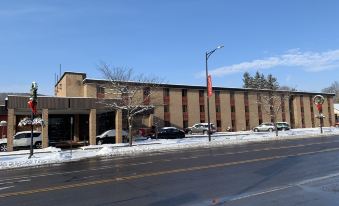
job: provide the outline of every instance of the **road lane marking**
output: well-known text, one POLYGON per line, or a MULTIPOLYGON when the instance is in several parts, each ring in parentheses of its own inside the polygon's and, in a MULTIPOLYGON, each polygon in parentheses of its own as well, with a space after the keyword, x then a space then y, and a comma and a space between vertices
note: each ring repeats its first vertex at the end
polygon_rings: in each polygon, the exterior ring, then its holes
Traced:
POLYGON ((4 182, 0 183, 0 185, 11 184, 19 183, 24 182, 29 182, 32 180, 30 179, 23 179, 21 180, 9 182, 4 182))
MULTIPOLYGON (((166 162, 177 161, 177 157, 176 159, 165 159, 157 161, 149 162, 126 163, 119 163, 114 165, 102 166, 98 168, 71 171, 67 172, 62 172, 46 173, 38 175, 28 176, 19 176, 0 180, 0 182, 7 181, 13 181, 23 179, 32 178, 36 178, 49 176, 60 175, 64 175, 76 173, 86 172, 91 171, 95 171, 113 168, 120 168, 126 166, 135 166, 147 164, 151 164, 157 162, 166 162)), ((186 157, 178 158, 184 160, 195 159, 199 157, 216 156, 234 155, 239 154, 254 152, 266 151, 284 149, 294 148, 305 147, 315 145, 328 144, 335 143, 339 142, 339 141, 328 141, 324 142, 318 142, 306 144, 301 144, 288 146, 274 147, 268 147, 260 149, 246 150, 241 151, 237 152, 231 152, 212 154, 202 155, 198 155, 186 157)))
POLYGON ((335 178, 339 176, 339 173, 334 173, 332 174, 331 174, 319 177, 303 180, 298 182, 292 183, 289 184, 284 186, 276 187, 261 191, 242 195, 232 198, 218 198, 219 201, 218 204, 223 203, 225 203, 240 200, 263 195, 274 192, 288 189, 294 187, 301 186, 307 184, 324 180, 332 178, 335 178))
POLYGON ((249 160, 245 160, 234 162, 228 162, 209 165, 198 166, 194 167, 186 168, 182 168, 170 170, 161 171, 129 176, 115 177, 101 180, 97 180, 79 183, 63 185, 43 188, 29 190, 25 191, 15 192, 0 194, 0 198, 12 197, 13 196, 26 195, 47 192, 75 188, 88 186, 108 183, 139 179, 148 177, 179 173, 197 171, 208 169, 223 167, 238 165, 243 164, 252 163, 271 160, 286 158, 291 157, 295 157, 314 154, 327 152, 338 151, 339 147, 333 148, 315 151, 309 152, 298 153, 293 155, 285 155, 268 157, 249 160))
POLYGON ((0 190, 4 190, 7 189, 15 187, 13 186, 8 186, 6 187, 0 187, 0 190))
POLYGON ((1 182, 8 181, 12 181, 29 178, 36 178, 49 176, 60 175, 65 175, 69 174, 85 172, 92 171, 105 170, 103 169, 117 168, 127 166, 135 166, 148 164, 152 164, 153 162, 149 161, 151 162, 144 162, 125 164, 119 164, 108 166, 102 166, 99 168, 86 169, 82 170, 77 170, 66 172, 62 172, 46 173, 37 175, 27 176, 20 176, 3 179, 0 180, 0 185, 1 184, 2 184, 1 182))

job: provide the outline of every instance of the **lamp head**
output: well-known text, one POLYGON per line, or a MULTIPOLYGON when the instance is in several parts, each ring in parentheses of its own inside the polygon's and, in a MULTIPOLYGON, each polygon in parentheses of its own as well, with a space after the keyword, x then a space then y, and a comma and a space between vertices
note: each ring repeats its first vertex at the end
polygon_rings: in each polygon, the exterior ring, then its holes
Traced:
POLYGON ((224 47, 225 46, 221 45, 216 48, 219 49, 220 49, 224 47))

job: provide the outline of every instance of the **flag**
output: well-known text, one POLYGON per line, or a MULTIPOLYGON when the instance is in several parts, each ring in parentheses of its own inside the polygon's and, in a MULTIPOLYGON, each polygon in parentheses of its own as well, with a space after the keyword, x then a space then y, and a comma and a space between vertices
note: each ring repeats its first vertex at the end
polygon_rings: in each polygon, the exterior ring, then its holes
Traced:
POLYGON ((207 84, 208 88, 208 96, 211 97, 212 95, 212 82, 211 75, 208 75, 208 86, 207 84))

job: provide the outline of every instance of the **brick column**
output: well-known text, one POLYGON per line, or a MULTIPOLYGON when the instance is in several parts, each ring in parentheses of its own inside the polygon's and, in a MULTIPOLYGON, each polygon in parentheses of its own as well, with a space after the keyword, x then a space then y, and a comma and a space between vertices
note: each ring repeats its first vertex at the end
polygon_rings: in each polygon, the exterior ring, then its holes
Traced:
POLYGON ((123 142, 122 137, 122 111, 120 110, 116 110, 115 121, 116 138, 116 143, 121 143, 123 142))
POLYGON ((96 109, 90 109, 89 120, 89 144, 92 145, 96 145, 96 109))
POLYGON ((43 148, 47 148, 49 146, 48 131, 48 109, 42 109, 42 119, 44 120, 45 124, 46 125, 42 127, 42 146, 43 148))
POLYGON ((154 123, 153 122, 154 117, 153 114, 150 114, 147 119, 147 125, 148 127, 152 127, 154 123))
POLYGON ((15 114, 14 109, 8 109, 8 114, 7 131, 7 150, 9 151, 13 151, 13 137, 15 134, 16 122, 16 118, 15 114))

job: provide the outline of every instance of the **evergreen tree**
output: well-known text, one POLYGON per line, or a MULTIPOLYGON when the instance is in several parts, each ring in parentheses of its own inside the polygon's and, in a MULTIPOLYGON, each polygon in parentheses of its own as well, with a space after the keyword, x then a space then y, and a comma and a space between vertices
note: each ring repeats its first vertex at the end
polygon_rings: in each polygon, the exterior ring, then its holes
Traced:
POLYGON ((259 89, 260 89, 261 85, 261 83, 259 82, 261 82, 260 78, 261 80, 261 76, 259 72, 257 71, 253 79, 253 81, 252 88, 259 89))
POLYGON ((248 72, 245 72, 243 75, 243 88, 265 89, 276 90, 280 88, 276 77, 275 77, 271 74, 270 73, 267 77, 267 79, 264 74, 259 72, 257 70, 253 78, 248 72))
POLYGON ((260 76, 258 85, 259 85, 258 89, 267 89, 267 85, 268 85, 264 75, 263 72, 260 76))
POLYGON ((252 88, 252 83, 253 79, 248 72, 245 72, 243 75, 243 88, 252 88))
POLYGON ((266 87, 264 88, 272 90, 277 90, 279 87, 279 83, 278 83, 276 78, 272 76, 274 75, 270 74, 267 76, 266 84, 267 83, 266 87))

